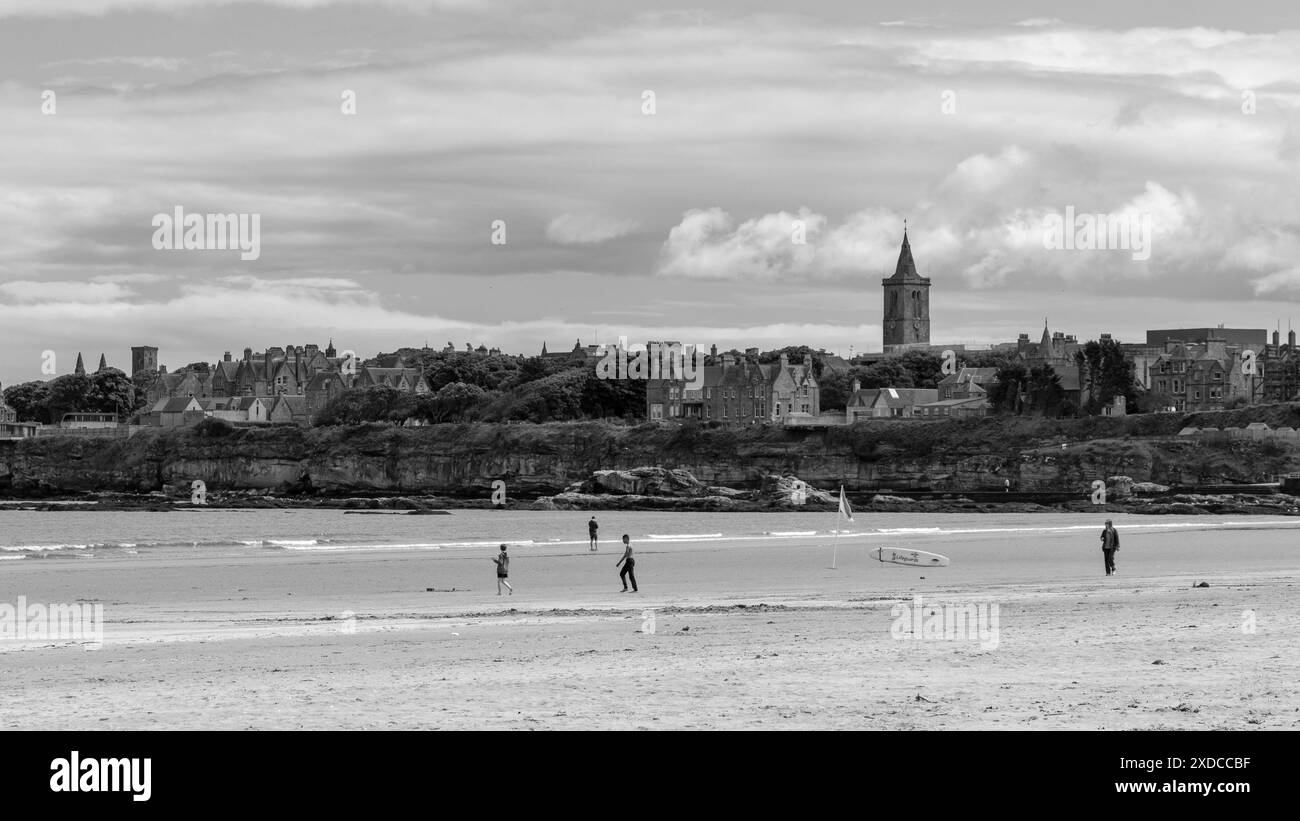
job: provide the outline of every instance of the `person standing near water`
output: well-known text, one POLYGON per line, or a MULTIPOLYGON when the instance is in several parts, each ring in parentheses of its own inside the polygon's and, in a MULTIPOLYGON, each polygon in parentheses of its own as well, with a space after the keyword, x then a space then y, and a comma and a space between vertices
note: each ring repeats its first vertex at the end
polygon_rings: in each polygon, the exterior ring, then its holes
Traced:
POLYGON ((590 545, 589 549, 594 553, 597 549, 597 540, 598 524, 594 515, 588 522, 590 545))
POLYGON ((500 554, 491 560, 497 565, 497 577, 498 595, 501 595, 501 586, 504 584, 507 589, 513 594, 513 589, 508 580, 509 557, 507 553, 507 544, 500 544, 500 554))
POLYGON ((1107 520, 1101 535, 1102 548, 1104 557, 1106 575, 1112 575, 1116 573, 1114 555, 1119 550, 1119 536, 1113 525, 1111 520, 1107 520))
POLYGON ((616 567, 622 563, 623 567, 619 575, 623 585, 622 592, 627 592, 628 588, 627 583, 630 578, 632 588, 632 592, 638 592, 637 583, 634 572, 635 560, 632 555, 633 551, 630 545, 630 539, 628 535, 624 533, 622 540, 625 546, 625 551, 622 558, 616 563, 616 567))

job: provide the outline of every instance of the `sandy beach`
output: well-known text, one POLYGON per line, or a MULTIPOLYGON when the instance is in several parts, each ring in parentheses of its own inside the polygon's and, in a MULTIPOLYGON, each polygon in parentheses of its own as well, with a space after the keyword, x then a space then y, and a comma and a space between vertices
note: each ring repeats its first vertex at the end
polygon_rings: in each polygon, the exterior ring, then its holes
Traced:
POLYGON ((5 600, 102 602, 106 624, 100 649, 38 640, 0 642, 0 727, 7 729, 1282 729, 1300 727, 1296 529, 1292 523, 1233 523, 1215 516, 1161 529, 1117 517, 1124 539, 1115 577, 1104 577, 1091 517, 1058 516, 1038 527, 975 517, 934 517, 942 532, 908 534, 908 546, 948 554, 953 566, 926 569, 879 563, 874 556, 881 537, 842 538, 833 562, 831 537, 635 540, 641 593, 620 593, 613 539, 592 555, 583 544, 537 545, 512 549, 513 596, 497 597, 489 550, 254 551, 243 555, 104 555, 93 558, 31 558, 0 563, 5 600), (983 607, 985 634, 944 638, 900 636, 897 606, 914 606, 919 595, 926 614, 948 607, 983 607))

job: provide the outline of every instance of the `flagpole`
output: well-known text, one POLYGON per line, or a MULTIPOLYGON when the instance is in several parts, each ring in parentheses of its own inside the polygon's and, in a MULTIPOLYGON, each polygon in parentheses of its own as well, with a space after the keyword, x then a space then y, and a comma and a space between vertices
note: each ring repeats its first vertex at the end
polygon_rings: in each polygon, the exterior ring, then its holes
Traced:
POLYGON ((834 537, 833 558, 832 569, 837 569, 838 531, 838 519, 842 512, 843 487, 841 484, 841 502, 835 513, 836 523, 834 531, 834 537))

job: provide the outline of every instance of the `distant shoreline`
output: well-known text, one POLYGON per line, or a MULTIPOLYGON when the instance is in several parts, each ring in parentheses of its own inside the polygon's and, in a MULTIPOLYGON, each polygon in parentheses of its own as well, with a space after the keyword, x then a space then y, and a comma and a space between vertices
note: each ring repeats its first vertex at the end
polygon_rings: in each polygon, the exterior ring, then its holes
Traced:
MULTIPOLYGON (((207 503, 199 505, 157 494, 121 494, 61 495, 57 497, 0 499, 0 510, 88 512, 188 512, 272 509, 320 509, 362 513, 409 515, 436 515, 458 510, 553 511, 634 511, 829 514, 836 506, 810 500, 806 505, 715 496, 696 497, 566 494, 540 497, 537 501, 510 500, 506 505, 493 505, 489 500, 438 496, 313 497, 309 496, 209 492, 207 503)), ((1251 515, 1300 516, 1300 497, 1283 494, 1172 494, 1156 497, 1133 497, 1100 505, 1081 498, 1044 504, 1022 501, 976 501, 955 493, 952 498, 911 500, 888 494, 857 494, 850 496, 855 513, 968 513, 1007 514, 1046 513, 1180 515, 1251 515)))

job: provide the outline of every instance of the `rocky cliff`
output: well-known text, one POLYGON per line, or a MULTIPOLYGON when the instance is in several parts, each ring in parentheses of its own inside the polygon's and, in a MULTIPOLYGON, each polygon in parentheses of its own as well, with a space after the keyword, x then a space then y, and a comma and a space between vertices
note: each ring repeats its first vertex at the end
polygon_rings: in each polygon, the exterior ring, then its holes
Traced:
MULTIPOLYGON (((1149 421, 1126 419, 1042 421, 999 419, 944 423, 868 423, 826 431, 792 431, 776 428, 734 430, 652 424, 630 427, 596 423, 457 425, 405 428, 376 424, 347 428, 274 427, 227 430, 146 430, 128 439, 79 439, 56 437, 0 442, 0 494, 25 497, 93 491, 183 493, 198 479, 212 491, 265 489, 283 493, 334 495, 421 493, 473 497, 490 495, 494 480, 504 480, 512 501, 557 494, 603 470, 625 471, 648 465, 685 469, 704 486, 755 489, 770 475, 796 475, 814 487, 833 488, 843 483, 850 491, 924 489, 955 492, 1002 488, 1007 480, 1018 491, 1084 492, 1095 479, 1120 474, 1141 481, 1184 487, 1262 481, 1271 475, 1300 470, 1300 456, 1293 445, 1245 440, 1218 442, 1183 441, 1149 421)), ((1172 417, 1162 424, 1173 429, 1192 417, 1172 417)))

